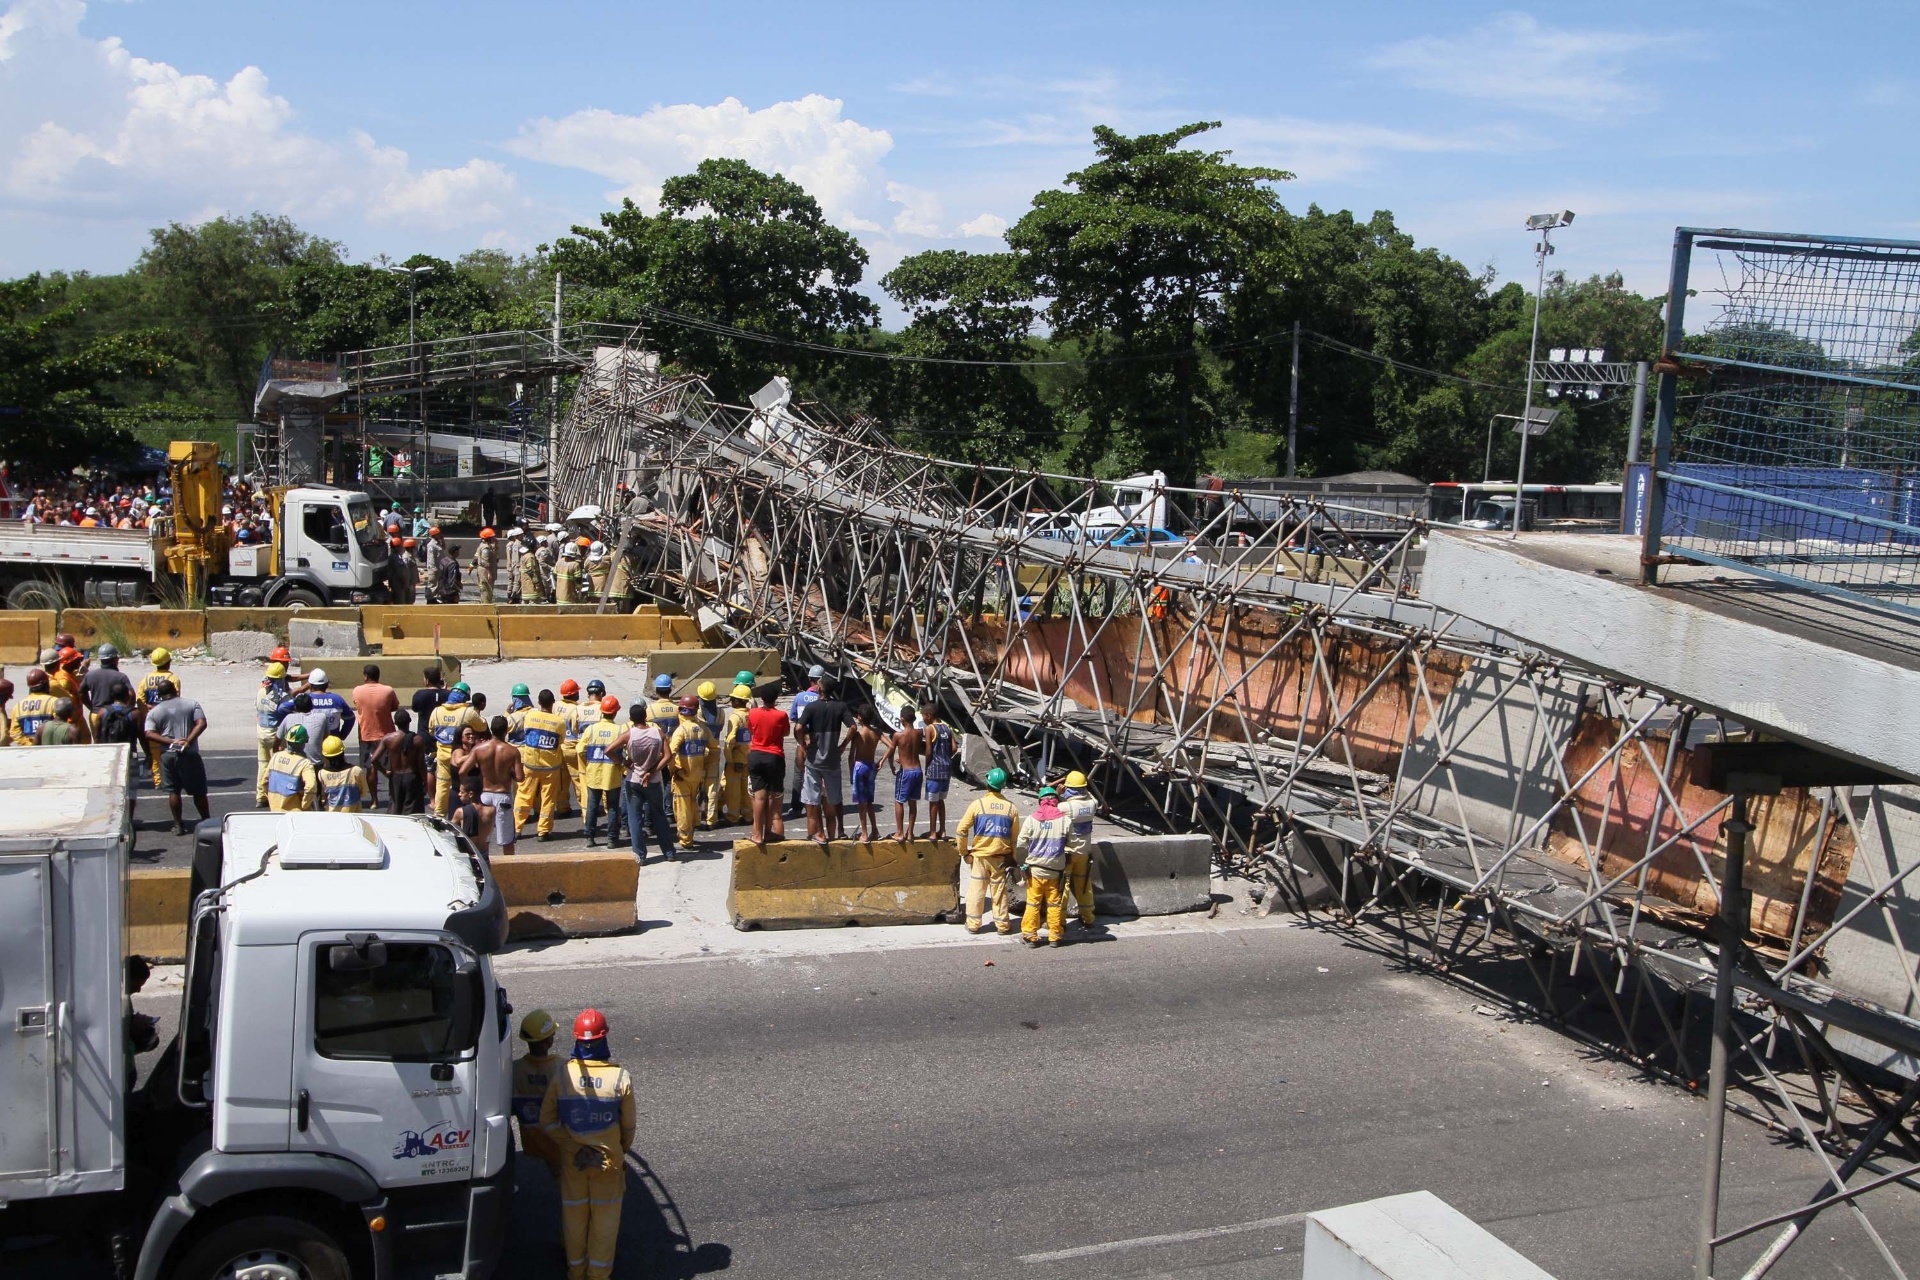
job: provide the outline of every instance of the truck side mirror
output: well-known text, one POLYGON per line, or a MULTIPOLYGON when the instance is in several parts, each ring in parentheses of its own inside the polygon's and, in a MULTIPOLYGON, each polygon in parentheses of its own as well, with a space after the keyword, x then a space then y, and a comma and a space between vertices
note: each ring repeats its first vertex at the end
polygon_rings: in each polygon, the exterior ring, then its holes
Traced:
POLYGON ((382 968, 387 962, 387 945, 375 935, 349 933, 345 945, 333 945, 328 948, 328 962, 330 969, 336 972, 363 972, 382 968))

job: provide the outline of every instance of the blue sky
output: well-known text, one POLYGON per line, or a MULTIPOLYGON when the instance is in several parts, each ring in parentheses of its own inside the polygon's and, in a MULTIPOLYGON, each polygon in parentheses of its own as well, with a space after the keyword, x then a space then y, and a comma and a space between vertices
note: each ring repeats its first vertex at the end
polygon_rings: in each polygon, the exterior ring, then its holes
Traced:
POLYGON ((1576 274, 1617 269, 1643 291, 1662 291, 1673 226, 1682 223, 1920 238, 1915 172, 1920 5, 1902 4, 1668 3, 1520 7, 1451 3, 772 4, 359 3, 0 0, 0 275, 52 268, 125 269, 154 225, 255 209, 287 213, 362 257, 457 253, 478 243, 526 251, 630 193, 645 204, 661 180, 709 155, 737 155, 800 180, 873 254, 870 282, 906 253, 942 246, 988 250, 1035 193, 1087 160, 1094 123, 1140 133, 1207 118, 1226 122, 1215 138, 1243 160, 1295 170, 1280 194, 1288 206, 1391 210, 1420 241, 1507 277, 1531 277, 1527 213, 1575 209, 1554 265, 1576 274))

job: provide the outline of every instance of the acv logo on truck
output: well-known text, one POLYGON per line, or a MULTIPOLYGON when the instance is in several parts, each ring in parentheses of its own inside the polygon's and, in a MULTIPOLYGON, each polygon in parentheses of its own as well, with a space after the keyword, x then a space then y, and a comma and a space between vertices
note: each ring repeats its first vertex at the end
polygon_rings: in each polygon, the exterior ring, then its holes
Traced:
POLYGON ((472 1130, 453 1127, 449 1122, 440 1122, 423 1133, 409 1130, 404 1131, 393 1152, 393 1159, 431 1158, 454 1150, 470 1149, 472 1130))

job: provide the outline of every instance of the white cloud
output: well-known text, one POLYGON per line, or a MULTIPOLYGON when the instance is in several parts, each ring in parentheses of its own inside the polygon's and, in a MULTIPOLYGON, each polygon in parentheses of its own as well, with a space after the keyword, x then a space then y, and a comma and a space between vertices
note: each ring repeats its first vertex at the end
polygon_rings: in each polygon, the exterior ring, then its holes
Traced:
POLYGON ((288 100, 274 92, 260 67, 245 66, 223 81, 134 55, 115 38, 93 39, 78 30, 87 8, 76 0, 18 0, 0 15, 0 197, 16 208, 160 221, 258 209, 306 218, 358 215, 377 225, 438 231, 497 220, 517 198, 513 175, 493 161, 473 159, 451 168, 416 168, 406 153, 362 135, 340 144, 303 131, 288 100))
POLYGON ((1396 73, 1413 85, 1470 98, 1518 106, 1570 117, 1594 117, 1650 110, 1655 104, 1654 90, 1631 74, 1636 63, 1650 52, 1676 44, 1683 38, 1632 32, 1550 28, 1526 13, 1506 13, 1459 35, 1418 37, 1390 45, 1370 59, 1371 66, 1396 73))
POLYGON ((1516 145, 1516 135, 1509 131, 1485 131, 1464 135, 1450 135, 1348 122, 1315 120, 1293 117, 1229 118, 1220 134, 1202 138, 1197 144, 1231 147, 1238 162, 1284 168, 1303 181, 1328 181, 1346 178, 1371 168, 1382 156, 1394 154, 1439 154, 1503 149, 1516 145))
POLYGON ((997 238, 1003 235, 1009 225, 1006 219, 988 211, 962 223, 956 229, 959 236, 971 238, 976 237, 997 238))

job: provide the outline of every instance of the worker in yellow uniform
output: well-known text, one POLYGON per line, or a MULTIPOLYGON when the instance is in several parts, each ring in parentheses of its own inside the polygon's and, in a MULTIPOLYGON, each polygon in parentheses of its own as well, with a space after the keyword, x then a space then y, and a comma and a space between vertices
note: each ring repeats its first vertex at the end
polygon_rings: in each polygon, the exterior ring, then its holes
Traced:
POLYGON ((269 764, 268 783, 268 808, 276 812, 308 810, 317 807, 316 800, 318 781, 314 766, 305 753, 309 735, 306 726, 296 723, 287 729, 283 747, 275 753, 269 764))
POLYGON ((559 1144, 540 1126, 540 1114, 549 1085, 557 1073, 553 1045, 558 1026, 547 1011, 539 1009, 527 1014, 521 1021, 517 1035, 527 1044, 527 1053, 513 1062, 511 1080, 511 1107, 519 1125, 522 1151, 546 1164, 557 1183, 561 1176, 559 1144))
MULTIPOLYGON (((143 720, 145 710, 156 706, 168 696, 179 696, 182 692, 180 680, 171 672, 171 653, 164 647, 157 647, 148 654, 153 669, 141 682, 137 690, 138 700, 143 720), (172 694, 163 692, 170 687, 172 694)), ((162 751, 152 740, 146 738, 142 734, 154 788, 161 785, 160 762, 162 751)))
POLYGON ((540 1125, 559 1147, 562 1232, 570 1280, 608 1280, 612 1272, 624 1191, 625 1155, 635 1136, 635 1107, 630 1075, 610 1058, 606 1019, 595 1009, 586 1009, 575 1019, 572 1055, 550 1082, 541 1106, 540 1125))
POLYGON ((654 696, 648 703, 647 718, 660 732, 664 741, 670 741, 678 726, 679 712, 677 703, 672 697, 673 676, 663 673, 655 677, 653 682, 654 696))
POLYGON ((1046 785, 1039 790, 1037 809, 1021 825, 1015 848, 1022 857, 1026 883, 1026 905, 1021 925, 1022 941, 1029 946, 1039 946, 1038 931, 1044 914, 1050 946, 1065 946, 1065 880, 1068 860, 1067 841, 1072 821, 1059 806, 1057 789, 1046 785))
POLYGON ((626 741, 628 730, 615 719, 620 707, 619 699, 608 695, 598 705, 599 717, 586 727, 580 738, 582 780, 585 786, 584 823, 587 847, 597 847, 600 815, 604 809, 607 820, 607 837, 610 845, 617 845, 620 839, 623 810, 620 797, 624 773, 615 757, 615 747, 626 741))
POLYGON ((329 811, 359 812, 367 808, 370 790, 365 772, 361 767, 347 763, 345 742, 338 735, 329 735, 322 744, 323 761, 316 773, 319 807, 329 811))
POLYGON ((714 825, 748 823, 752 820, 747 775, 751 737, 748 721, 747 704, 753 694, 751 688, 744 684, 736 684, 731 691, 723 725, 722 740, 725 773, 724 793, 710 820, 714 825))
POLYGON ((1017 808, 1000 793, 1009 779, 1005 769, 996 766, 986 775, 987 793, 976 799, 966 810, 956 831, 963 864, 969 872, 966 896, 966 930, 976 934, 982 931, 985 900, 990 892, 996 930, 1002 934, 1011 933, 1010 884, 1016 829, 1021 819, 1017 808))
POLYGON ((529 708, 520 714, 520 753, 524 773, 515 800, 515 823, 517 831, 524 828, 530 815, 537 810, 539 839, 551 840, 553 826, 565 779, 565 764, 562 752, 566 722, 554 709, 553 690, 544 689, 539 692, 537 708, 529 708))
POLYGON ((1094 895, 1092 883, 1093 828, 1097 804, 1088 792, 1087 779, 1081 771, 1070 771, 1064 780, 1064 795, 1060 806, 1069 819, 1070 827, 1067 841, 1069 890, 1077 905, 1079 922, 1088 929, 1095 925, 1094 895))
POLYGON ((681 699, 677 706, 677 724, 668 746, 668 765, 672 778, 673 805, 681 852, 690 852, 696 849, 694 840, 700 817, 700 802, 717 745, 698 713, 699 707, 697 698, 689 696, 681 699))
POLYGON ((449 813, 453 790, 452 755, 459 743, 462 729, 471 727, 483 740, 489 732, 485 722, 469 703, 469 695, 465 689, 457 685, 448 694, 446 701, 432 711, 428 720, 428 732, 435 743, 436 774, 433 811, 443 817, 449 813))
POLYGON ((40 667, 29 669, 26 680, 29 692, 12 705, 12 744, 18 746, 37 745, 39 728, 45 723, 56 718, 54 706, 61 699, 49 692, 50 679, 47 672, 40 667))
POLYGON ((559 701, 556 710, 565 723, 562 751, 566 772, 567 789, 562 798, 562 816, 570 814, 576 802, 584 812, 584 799, 579 771, 579 735, 583 728, 580 719, 583 708, 579 700, 581 688, 577 681, 568 677, 559 685, 559 701))
POLYGON ((279 746, 280 705, 292 696, 285 663, 280 661, 269 661, 256 695, 256 729, 257 761, 255 799, 257 808, 267 808, 267 782, 270 763, 279 746))
POLYGON ((576 779, 575 799, 584 814, 588 785, 585 779, 583 738, 588 728, 603 717, 601 704, 607 696, 606 684, 598 677, 589 679, 584 688, 584 695, 574 716, 573 725, 576 745, 579 749, 580 772, 576 779))

